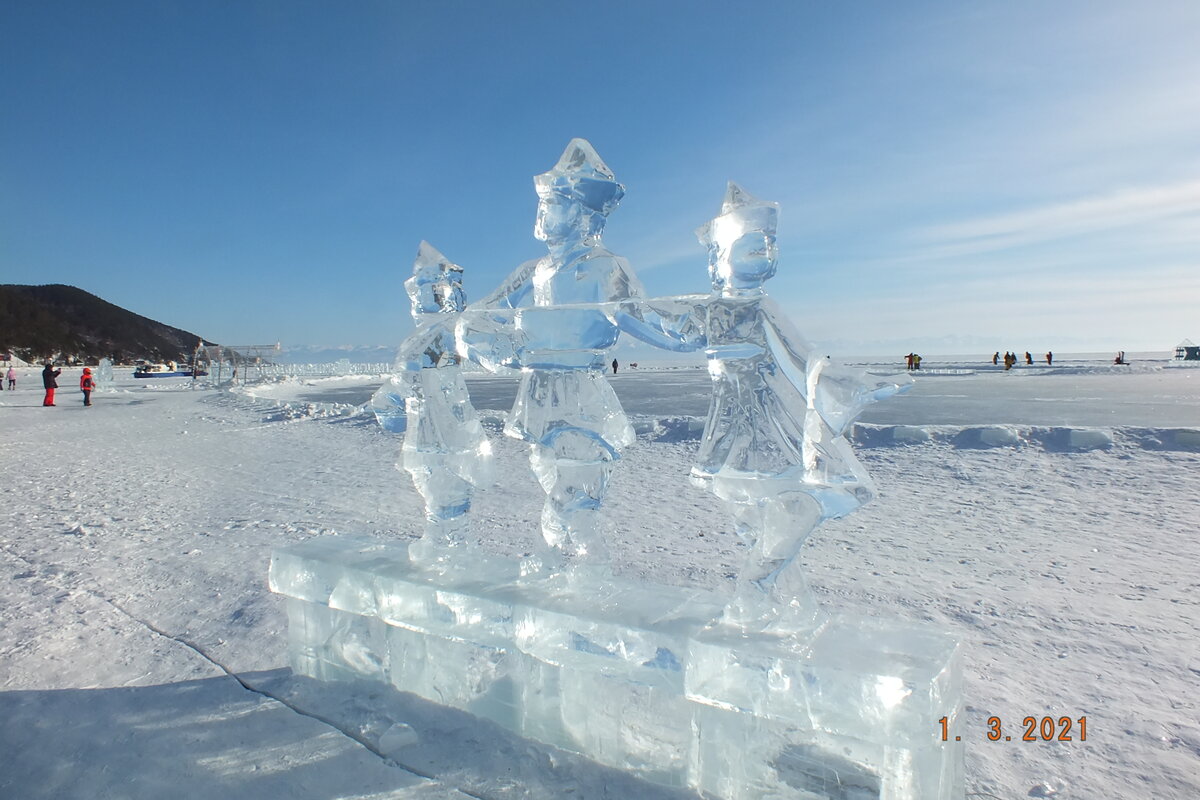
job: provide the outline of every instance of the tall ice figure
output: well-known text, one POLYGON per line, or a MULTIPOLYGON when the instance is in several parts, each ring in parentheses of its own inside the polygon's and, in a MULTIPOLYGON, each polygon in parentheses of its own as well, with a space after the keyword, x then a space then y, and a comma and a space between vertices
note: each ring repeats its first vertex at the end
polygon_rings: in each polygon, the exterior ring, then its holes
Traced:
POLYGON ((530 573, 608 565, 599 512, 619 451, 634 441, 634 431, 605 376, 604 367, 621 331, 607 306, 641 297, 642 288, 627 260, 610 252, 600 241, 607 217, 623 197, 624 188, 587 140, 573 138, 553 169, 533 178, 539 201, 534 236, 545 243, 548 254, 523 264, 490 296, 469 307, 457 326, 461 353, 490 368, 515 367, 523 370, 518 394, 504 433, 531 443, 531 465, 546 495, 540 524, 544 547, 527 562, 530 573))
POLYGON ((744 630, 772 629, 782 633, 804 633, 817 627, 820 616, 795 559, 806 537, 821 521, 846 515, 874 496, 870 479, 842 434, 866 404, 894 393, 902 387, 890 380, 870 385, 860 373, 836 366, 814 354, 763 287, 776 272, 778 204, 757 199, 736 184, 729 182, 719 215, 695 232, 708 251, 713 296, 706 304, 707 357, 714 390, 692 478, 726 502, 735 520, 736 530, 750 548, 722 622, 744 630))

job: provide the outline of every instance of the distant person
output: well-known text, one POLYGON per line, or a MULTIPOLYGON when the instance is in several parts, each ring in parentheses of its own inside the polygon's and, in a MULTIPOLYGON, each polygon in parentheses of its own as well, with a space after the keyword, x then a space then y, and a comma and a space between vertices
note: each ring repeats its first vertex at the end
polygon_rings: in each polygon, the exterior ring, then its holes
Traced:
POLYGON ((1119 365, 1124 365, 1127 363, 1125 359, 1125 351, 1119 351, 1116 356, 1114 360, 1114 364, 1119 365))
POLYGON ((1033 359, 1029 351, 1025 351, 1025 360, 1027 365, 1032 365, 1033 359))
POLYGON ((1045 354, 1045 358, 1048 365, 1052 365, 1053 357, 1053 353, 1049 351, 1045 354))
POLYGON ((614 358, 612 362, 612 370, 614 375, 617 373, 618 369, 618 363, 617 359, 614 358))
POLYGON ((7 376, 8 386, 9 390, 15 390, 16 376, 15 370, 11 365, 7 372, 7 376))
POLYGON ((1004 358, 1004 368, 1006 371, 1010 370, 1015 363, 1016 359, 1015 355, 1011 353, 1006 351, 1004 358))
POLYGON ((912 356, 913 370, 919 370, 922 358, 919 354, 915 354, 912 356))
POLYGON ((54 370, 52 361, 45 361, 45 367, 42 374, 45 391, 45 396, 43 404, 44 407, 55 406, 55 391, 58 387, 56 377, 61 374, 61 370, 54 370))
POLYGON ((992 357, 992 362, 994 366, 999 364, 1000 353, 997 350, 992 357))
POLYGON ((94 389, 94 382, 90 368, 84 367, 80 382, 80 388, 83 394, 83 406, 91 406, 90 398, 91 394, 94 389))

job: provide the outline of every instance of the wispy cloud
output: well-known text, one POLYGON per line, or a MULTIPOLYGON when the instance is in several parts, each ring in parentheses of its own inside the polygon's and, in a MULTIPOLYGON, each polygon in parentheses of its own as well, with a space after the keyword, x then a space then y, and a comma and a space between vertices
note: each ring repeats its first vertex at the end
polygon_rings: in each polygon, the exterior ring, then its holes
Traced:
POLYGON ((936 257, 955 257, 1003 250, 1070 237, 1159 222, 1170 222, 1176 237, 1191 238, 1192 233, 1200 234, 1200 179, 1183 182, 1127 189, 1100 196, 1024 209, 1017 211, 924 228, 916 232, 915 239, 933 246, 931 252, 924 255, 936 257))

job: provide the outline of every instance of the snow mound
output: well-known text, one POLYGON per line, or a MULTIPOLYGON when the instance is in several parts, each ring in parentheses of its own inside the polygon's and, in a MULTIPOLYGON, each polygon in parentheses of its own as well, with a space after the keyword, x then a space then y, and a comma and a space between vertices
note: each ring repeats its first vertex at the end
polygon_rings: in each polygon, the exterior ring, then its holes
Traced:
POLYGON ((961 449, 983 449, 999 447, 1015 447, 1021 445, 1021 437, 1015 428, 1008 426, 965 427, 954 438, 954 447, 961 449))
POLYGON ((1045 433, 1039 436, 1044 448, 1048 451, 1055 452, 1080 452, 1103 449, 1110 449, 1113 445, 1113 437, 1110 431, 1099 429, 1086 429, 1062 427, 1048 429, 1045 433))
POLYGON ((1190 429, 1175 429, 1138 428, 1125 430, 1126 434, 1140 446, 1150 450, 1160 450, 1192 452, 1200 452, 1200 430, 1190 429))
MULTIPOLYGON (((1009 425, 963 426, 941 426, 883 425, 855 423, 850 436, 856 447, 868 449, 928 445, 947 445, 961 450, 1019 448, 1034 445, 1050 453, 1073 453, 1112 449, 1117 445, 1147 450, 1200 452, 1200 430, 1188 428, 1136 428, 1048 427, 1009 425)), ((702 436, 705 420, 701 417, 684 416, 656 417, 645 416, 630 420, 640 440, 649 443, 677 443, 699 441, 702 436)), ((502 425, 504 414, 496 413, 494 427, 502 425)))
POLYGON ((949 445, 957 449, 1019 448, 1038 444, 1046 453, 1074 453, 1111 449, 1117 446, 1162 451, 1200 452, 1200 430, 1188 428, 1131 428, 1047 427, 1004 425, 978 426, 894 426, 859 423, 853 427, 852 438, 856 446, 862 448, 882 448, 926 444, 949 445))
POLYGON ((902 446, 925 444, 931 442, 931 434, 927 428, 919 426, 900 425, 890 426, 873 426, 855 425, 852 433, 853 441, 861 446, 870 448, 877 447, 902 446))
POLYGON ((357 405, 336 403, 284 403, 272 409, 264 420, 268 422, 291 421, 303 419, 358 416, 363 415, 363 408, 357 405))

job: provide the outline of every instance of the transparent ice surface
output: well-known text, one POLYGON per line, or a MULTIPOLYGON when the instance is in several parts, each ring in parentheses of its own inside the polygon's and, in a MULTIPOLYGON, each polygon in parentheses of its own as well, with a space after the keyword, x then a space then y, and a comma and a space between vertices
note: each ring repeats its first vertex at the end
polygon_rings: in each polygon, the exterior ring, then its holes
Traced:
POLYGON ((491 480, 491 447, 471 403, 459 366, 453 327, 465 304, 461 269, 428 243, 421 241, 411 277, 405 283, 417 329, 400 345, 396 364, 397 374, 382 385, 369 403, 384 430, 405 433, 401 462, 425 502, 427 526, 423 537, 409 548, 415 559, 448 566, 470 546, 467 515, 475 488, 486 486, 491 480))
POLYGON ((952 727, 961 713, 961 656, 955 640, 925 626, 835 616, 806 640, 712 627, 706 623, 721 607, 721 597, 679 587, 653 586, 616 577, 517 581, 517 562, 482 564, 449 575, 412 562, 401 545, 341 536, 306 541, 274 552, 270 586, 288 598, 291 661, 298 673, 328 680, 369 678, 496 722, 519 733, 665 785, 690 787, 725 800, 762 800, 793 797, 910 800, 959 800, 962 796, 962 743, 941 741, 939 719, 945 715, 952 727))

